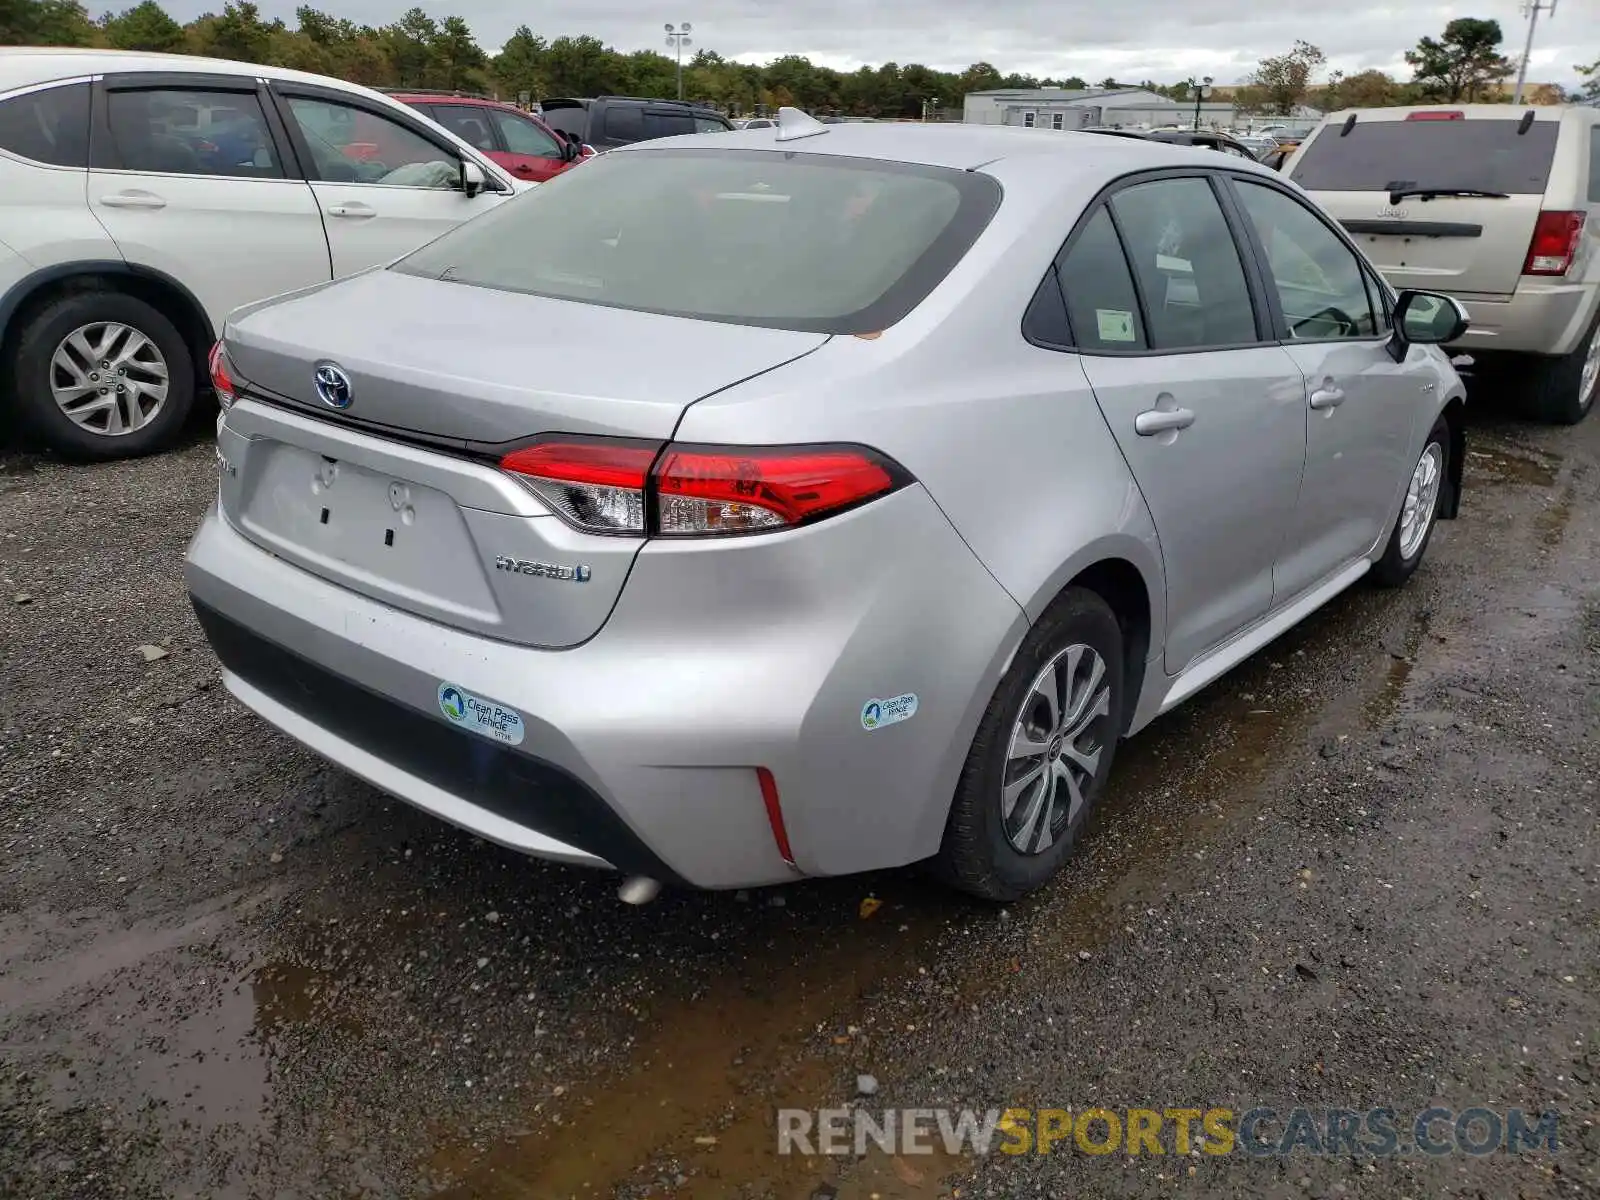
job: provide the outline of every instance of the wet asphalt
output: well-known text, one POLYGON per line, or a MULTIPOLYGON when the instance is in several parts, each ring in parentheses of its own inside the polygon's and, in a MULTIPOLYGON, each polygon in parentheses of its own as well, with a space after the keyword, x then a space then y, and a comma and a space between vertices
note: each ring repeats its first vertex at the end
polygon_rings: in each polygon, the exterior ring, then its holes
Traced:
POLYGON ((741 894, 669 893, 642 910, 619 904, 614 876, 522 860, 388 799, 277 735, 229 699, 187 605, 179 573, 184 545, 216 486, 206 438, 165 457, 89 468, 0 451, 0 1197, 725 1197, 806 1200, 1148 1196, 1525 1198, 1600 1195, 1600 418, 1562 431, 1475 410, 1462 519, 1439 528, 1421 572, 1399 593, 1358 587, 1128 745, 1073 864, 1044 894, 1004 911, 965 901, 906 871, 741 894), (850 1104, 865 1073, 880 1107, 1395 1109, 1401 1126, 1430 1105, 1559 1112, 1559 1148, 1478 1156, 1082 1154, 1067 1138, 1050 1155, 779 1157, 774 1110, 850 1104))

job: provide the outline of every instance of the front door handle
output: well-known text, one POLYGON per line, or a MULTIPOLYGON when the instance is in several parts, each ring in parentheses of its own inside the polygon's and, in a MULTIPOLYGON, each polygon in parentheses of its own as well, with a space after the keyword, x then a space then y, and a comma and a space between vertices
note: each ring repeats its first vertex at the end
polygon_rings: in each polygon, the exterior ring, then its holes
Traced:
POLYGON ((1184 429, 1193 424, 1195 419, 1195 412, 1183 407, 1170 410, 1155 409, 1139 413, 1135 419, 1135 432, 1141 436, 1154 436, 1164 432, 1184 429))
POLYGON ((375 209, 361 202, 347 202, 328 206, 326 211, 329 215, 337 217, 363 219, 377 215, 375 209))
POLYGON ((135 190, 108 194, 100 197, 98 202, 104 207, 119 208, 157 210, 164 208, 167 202, 159 196, 146 191, 135 190))
POLYGON ((1326 385, 1310 393, 1309 401, 1310 407, 1315 410, 1326 410, 1338 407, 1345 399, 1345 392, 1336 386, 1326 385))

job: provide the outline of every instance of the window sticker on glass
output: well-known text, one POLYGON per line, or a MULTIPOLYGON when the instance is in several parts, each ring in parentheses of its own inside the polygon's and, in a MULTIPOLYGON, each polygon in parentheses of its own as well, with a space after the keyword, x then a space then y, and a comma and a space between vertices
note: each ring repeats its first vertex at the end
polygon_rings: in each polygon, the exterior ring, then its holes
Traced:
POLYGON ((1104 342, 1133 342, 1137 340, 1134 324, 1134 316, 1131 311, 1106 309, 1096 309, 1099 339, 1104 342))

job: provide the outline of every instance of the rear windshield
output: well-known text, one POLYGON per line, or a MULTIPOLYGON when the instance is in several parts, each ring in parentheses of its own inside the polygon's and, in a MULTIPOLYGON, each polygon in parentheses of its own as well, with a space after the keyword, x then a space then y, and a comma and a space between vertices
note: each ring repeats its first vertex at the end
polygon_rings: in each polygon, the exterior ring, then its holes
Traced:
POLYGON ((1537 120, 1519 135, 1519 119, 1365 121, 1358 119, 1347 135, 1341 136, 1339 125, 1330 125, 1301 150, 1290 171, 1294 181, 1309 191, 1387 192, 1393 185, 1487 190, 1515 194, 1543 194, 1547 183, 1557 142, 1558 123, 1537 120))
POLYGON ((878 332, 901 318, 926 296, 963 256, 998 208, 1001 189, 992 177, 964 171, 851 158, 756 150, 644 149, 603 154, 472 221, 463 224, 393 265, 396 271, 472 285, 631 309, 745 324, 826 333, 878 332))

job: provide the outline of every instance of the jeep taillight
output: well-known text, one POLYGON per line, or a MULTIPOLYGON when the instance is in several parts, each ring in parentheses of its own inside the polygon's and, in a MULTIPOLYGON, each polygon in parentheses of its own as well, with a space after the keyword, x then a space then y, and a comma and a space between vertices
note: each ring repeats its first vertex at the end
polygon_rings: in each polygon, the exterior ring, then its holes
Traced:
POLYGON ((892 492, 911 480, 902 467, 873 450, 853 445, 742 447, 671 444, 658 450, 654 445, 611 439, 552 438, 505 455, 499 466, 519 477, 573 526, 590 533, 701 537, 772 532, 811 523, 892 492))
POLYGON ((1571 267, 1580 245, 1586 214, 1582 211, 1544 211, 1539 214, 1523 269, 1523 275, 1542 276, 1564 276, 1571 267))

